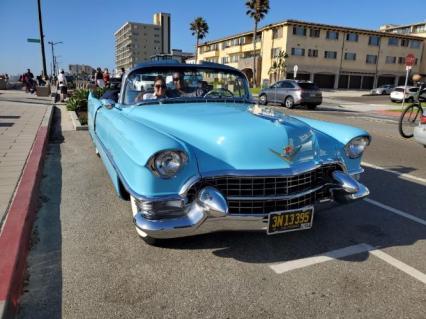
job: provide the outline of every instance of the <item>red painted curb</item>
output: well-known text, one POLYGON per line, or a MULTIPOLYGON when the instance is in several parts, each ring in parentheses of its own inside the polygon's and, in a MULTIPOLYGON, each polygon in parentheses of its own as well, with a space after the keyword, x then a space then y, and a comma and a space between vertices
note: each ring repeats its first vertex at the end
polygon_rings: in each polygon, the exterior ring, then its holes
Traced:
POLYGON ((29 243, 33 222, 37 211, 38 197, 38 187, 40 180, 43 163, 43 156, 47 145, 48 137, 48 126, 41 126, 38 130, 34 143, 26 164, 23 170, 22 176, 9 209, 7 217, 0 235, 0 302, 4 301, 6 308, 6 314, 15 312, 17 308, 19 298, 21 294, 23 285, 27 255, 29 250, 29 243))

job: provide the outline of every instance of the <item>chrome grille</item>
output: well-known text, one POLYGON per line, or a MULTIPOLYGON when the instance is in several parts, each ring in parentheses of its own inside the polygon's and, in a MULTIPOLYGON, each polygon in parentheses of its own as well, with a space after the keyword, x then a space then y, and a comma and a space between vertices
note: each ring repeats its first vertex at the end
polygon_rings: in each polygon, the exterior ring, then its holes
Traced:
POLYGON ((205 178, 197 183, 189 190, 188 195, 189 202, 193 200, 200 189, 206 186, 211 186, 217 188, 227 200, 230 214, 265 214, 274 211, 294 209, 301 208, 313 204, 317 201, 328 199, 330 196, 328 189, 322 188, 309 194, 303 195, 290 199, 265 199, 265 197, 275 197, 293 195, 311 190, 323 185, 331 179, 331 173, 335 170, 342 170, 341 166, 337 164, 328 164, 308 172, 293 176, 270 176, 266 177, 256 176, 226 176, 205 178), (261 199, 255 199, 258 197, 264 197, 261 199))

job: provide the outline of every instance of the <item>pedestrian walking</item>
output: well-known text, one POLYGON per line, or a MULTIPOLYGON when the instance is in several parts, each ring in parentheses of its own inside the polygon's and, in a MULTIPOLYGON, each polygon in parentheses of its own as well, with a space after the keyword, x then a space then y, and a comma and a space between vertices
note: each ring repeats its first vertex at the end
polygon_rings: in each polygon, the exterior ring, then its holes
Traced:
POLYGON ((60 72, 58 76, 58 87, 60 91, 61 96, 60 98, 61 102, 64 102, 67 97, 67 81, 63 69, 60 69, 60 72))
POLYGON ((121 81, 125 73, 125 69, 123 68, 121 68, 120 77, 121 81))
POLYGON ((109 72, 107 68, 105 68, 103 74, 103 78, 105 86, 106 87, 108 88, 110 85, 110 76, 109 72))
POLYGON ((34 76, 30 69, 27 69, 27 71, 23 76, 23 82, 26 88, 26 92, 31 94, 34 93, 35 89, 35 85, 34 76))
POLYGON ((97 87, 101 87, 101 88, 105 87, 105 83, 103 79, 103 74, 100 67, 98 67, 95 74, 95 82, 97 87))

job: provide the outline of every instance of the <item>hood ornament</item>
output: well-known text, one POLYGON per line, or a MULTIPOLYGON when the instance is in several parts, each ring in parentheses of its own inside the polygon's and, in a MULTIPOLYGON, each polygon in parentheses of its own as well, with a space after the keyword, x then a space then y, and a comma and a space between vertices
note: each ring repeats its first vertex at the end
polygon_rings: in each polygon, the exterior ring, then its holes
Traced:
POLYGON ((269 149, 272 153, 276 155, 282 159, 287 161, 290 162, 292 161, 295 155, 299 152, 303 145, 293 146, 291 142, 290 144, 283 148, 281 152, 278 152, 272 149, 269 149))

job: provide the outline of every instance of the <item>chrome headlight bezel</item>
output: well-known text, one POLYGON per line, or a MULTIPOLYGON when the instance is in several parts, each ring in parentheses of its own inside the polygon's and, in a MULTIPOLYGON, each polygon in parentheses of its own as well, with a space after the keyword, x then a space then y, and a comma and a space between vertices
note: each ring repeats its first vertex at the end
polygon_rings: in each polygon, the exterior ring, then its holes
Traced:
POLYGON ((366 148, 370 143, 371 141, 371 136, 367 136, 363 135, 365 136, 359 136, 352 139, 345 145, 345 152, 348 157, 352 159, 359 158, 364 152, 366 148))
POLYGON ((188 157, 183 151, 179 150, 163 150, 152 155, 148 162, 148 167, 155 175, 166 179, 174 177, 181 170, 183 166, 187 163, 188 157))

